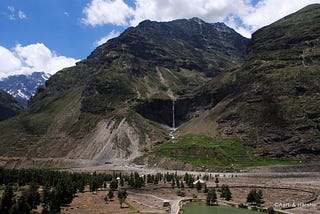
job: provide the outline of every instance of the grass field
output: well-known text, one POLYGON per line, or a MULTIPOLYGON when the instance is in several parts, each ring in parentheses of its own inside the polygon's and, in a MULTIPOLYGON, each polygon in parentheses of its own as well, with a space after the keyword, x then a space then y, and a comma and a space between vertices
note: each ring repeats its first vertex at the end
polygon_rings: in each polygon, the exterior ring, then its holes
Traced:
POLYGON ((237 170, 251 167, 273 165, 286 165, 295 164, 298 162, 282 159, 275 159, 253 155, 251 149, 247 147, 238 139, 218 139, 202 135, 186 135, 178 139, 177 143, 169 142, 161 145, 155 149, 156 155, 162 157, 168 157, 198 166, 206 167, 221 170, 237 170))

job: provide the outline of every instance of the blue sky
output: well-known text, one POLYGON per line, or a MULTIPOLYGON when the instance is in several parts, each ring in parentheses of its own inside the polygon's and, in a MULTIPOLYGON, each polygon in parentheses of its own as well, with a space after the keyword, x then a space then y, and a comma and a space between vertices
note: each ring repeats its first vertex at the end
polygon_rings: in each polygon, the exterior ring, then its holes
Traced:
POLYGON ((159 21, 167 21, 179 18, 187 18, 198 17, 208 22, 224 22, 246 37, 250 37, 251 33, 257 29, 312 3, 320 3, 320 0, 202 0, 84 0, 0 0, 0 24, 1 28, 0 41, 0 79, 9 75, 23 73, 27 74, 36 71, 44 71, 52 74, 64 67, 72 66, 78 60, 86 58, 96 47, 111 38, 117 36, 129 26, 136 26, 141 20, 148 19, 159 21))

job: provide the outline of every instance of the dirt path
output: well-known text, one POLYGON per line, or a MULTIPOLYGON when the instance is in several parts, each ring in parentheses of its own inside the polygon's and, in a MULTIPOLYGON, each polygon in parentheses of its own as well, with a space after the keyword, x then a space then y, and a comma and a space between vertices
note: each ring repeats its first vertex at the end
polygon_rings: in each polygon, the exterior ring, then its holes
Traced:
MULTIPOLYGON (((169 199, 171 207, 170 214, 178 214, 180 209, 179 205, 181 200, 184 200, 185 198, 184 199, 170 200, 169 199)), ((155 198, 162 201, 166 200, 168 200, 151 194, 138 193, 130 191, 127 191, 128 193, 136 195, 145 196, 155 198)), ((149 206, 151 208, 156 208, 158 207, 154 207, 149 205, 145 205, 145 206, 149 206)))

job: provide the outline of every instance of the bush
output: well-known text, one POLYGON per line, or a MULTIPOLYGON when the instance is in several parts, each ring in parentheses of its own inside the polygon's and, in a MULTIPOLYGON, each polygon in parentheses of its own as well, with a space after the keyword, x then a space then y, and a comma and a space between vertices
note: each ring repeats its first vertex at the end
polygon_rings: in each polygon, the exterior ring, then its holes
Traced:
POLYGON ((251 209, 251 210, 256 211, 258 211, 258 208, 255 206, 254 205, 251 209))
POLYGON ((238 205, 239 208, 246 209, 248 208, 248 206, 242 203, 238 205))
POLYGON ((274 207, 270 207, 266 209, 266 212, 270 214, 274 214, 275 212, 273 208, 274 207))
POLYGON ((185 197, 185 192, 180 189, 178 189, 177 192, 177 196, 185 197))

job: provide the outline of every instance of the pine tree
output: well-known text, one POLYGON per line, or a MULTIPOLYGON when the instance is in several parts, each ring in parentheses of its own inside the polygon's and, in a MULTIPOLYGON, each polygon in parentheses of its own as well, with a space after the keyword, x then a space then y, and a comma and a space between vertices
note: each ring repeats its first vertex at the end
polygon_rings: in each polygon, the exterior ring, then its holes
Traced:
POLYGON ((127 193, 125 189, 120 189, 118 192, 118 197, 120 205, 120 208, 122 208, 122 204, 124 203, 126 199, 128 194, 127 193))
POLYGON ((10 214, 29 214, 32 209, 28 202, 28 196, 26 191, 24 191, 17 201, 11 208, 10 214))
POLYGON ((211 188, 208 190, 206 202, 209 206, 217 204, 217 197, 215 189, 211 188))
POLYGON ((206 183, 204 185, 204 193, 208 193, 208 189, 206 183))
POLYGON ((32 209, 36 209, 37 207, 40 203, 40 195, 38 191, 38 185, 34 184, 36 183, 31 183, 31 185, 30 185, 28 190, 26 192, 26 196, 27 202, 31 207, 32 209))
POLYGON ((221 197, 226 199, 228 202, 232 197, 232 195, 228 185, 222 185, 221 190, 221 195, 220 195, 221 197))
POLYGON ((246 202, 249 203, 255 203, 255 199, 256 195, 255 197, 256 193, 256 189, 253 189, 248 193, 246 202))
POLYGON ((261 190, 259 190, 258 193, 256 189, 252 189, 247 196, 247 202, 249 203, 258 205, 258 206, 264 203, 263 198, 263 194, 261 190))
POLYGON ((41 200, 42 204, 43 210, 47 210, 47 212, 49 208, 50 196, 51 192, 50 191, 50 187, 46 185, 46 186, 43 187, 43 191, 41 200))
POLYGON ((197 191, 200 191, 202 189, 202 185, 198 179, 198 182, 196 184, 197 191))
POLYGON ((114 196, 114 195, 113 191, 109 190, 108 195, 109 200, 111 201, 114 196))
POLYGON ((120 180, 120 186, 123 187, 124 185, 124 179, 122 177, 120 180))
POLYGON ((216 188, 217 187, 219 186, 219 181, 218 177, 215 177, 216 188))
POLYGON ((15 196, 11 185, 7 185, 5 188, 5 190, 2 196, 1 202, 0 213, 4 214, 9 213, 11 208, 15 202, 14 199, 15 196))
POLYGON ((181 189, 184 189, 184 184, 182 180, 180 184, 181 189))
POLYGON ((118 184, 117 180, 112 180, 110 184, 110 188, 113 192, 114 191, 118 188, 118 184))
POLYGON ((62 194, 58 189, 54 188, 51 192, 50 194, 49 207, 50 213, 60 213, 62 202, 62 194))

